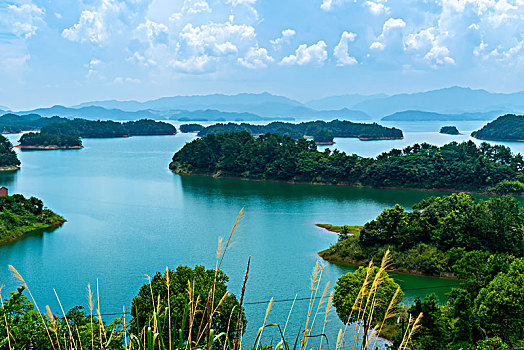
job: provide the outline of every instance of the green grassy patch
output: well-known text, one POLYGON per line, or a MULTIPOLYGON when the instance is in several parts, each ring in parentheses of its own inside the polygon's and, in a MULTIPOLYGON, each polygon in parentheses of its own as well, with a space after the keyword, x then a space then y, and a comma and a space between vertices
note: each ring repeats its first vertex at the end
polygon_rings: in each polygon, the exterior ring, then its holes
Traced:
POLYGON ((337 233, 340 233, 343 227, 347 227, 349 229, 349 233, 351 234, 358 235, 363 227, 364 226, 358 226, 346 225, 338 226, 329 224, 325 224, 317 223, 318 224, 314 224, 318 227, 323 228, 329 231, 337 233))

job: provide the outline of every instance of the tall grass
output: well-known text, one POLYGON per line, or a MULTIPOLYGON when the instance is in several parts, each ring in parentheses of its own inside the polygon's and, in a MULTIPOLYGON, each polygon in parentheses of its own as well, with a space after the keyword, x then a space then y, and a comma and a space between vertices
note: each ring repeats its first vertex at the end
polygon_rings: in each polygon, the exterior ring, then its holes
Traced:
MULTIPOLYGON (((98 280, 96 288, 96 310, 91 285, 87 286, 89 311, 88 322, 82 330, 68 319, 58 295, 55 291, 62 317, 57 320, 47 305, 45 315, 41 312, 26 282, 14 267, 9 267, 20 284, 28 291, 39 321, 44 328, 47 336, 48 348, 55 350, 106 349, 139 350, 191 350, 195 349, 216 350, 242 350, 243 328, 242 313, 251 257, 248 260, 240 297, 240 305, 238 309, 233 308, 229 316, 228 331, 216 334, 212 326, 214 317, 228 294, 217 300, 216 293, 217 274, 228 251, 232 245, 234 236, 244 216, 242 208, 226 240, 219 239, 215 265, 215 273, 213 283, 205 301, 195 294, 196 280, 188 281, 186 293, 188 302, 178 332, 173 331, 170 279, 169 271, 166 266, 165 282, 167 289, 167 303, 161 303, 161 295, 155 295, 149 276, 150 295, 154 311, 148 323, 141 326, 138 334, 129 334, 125 322, 118 321, 108 329, 102 318, 98 280), (82 344, 81 332, 89 334, 82 344), (229 338, 230 329, 235 331, 233 339, 229 338), (167 338, 161 331, 167 327, 167 338), (161 310, 160 305, 167 305, 166 310, 161 310), (231 324, 232 317, 236 316, 236 322, 231 324)), ((258 329, 252 348, 258 348, 262 346, 266 349, 281 350, 292 350, 321 349, 329 350, 330 346, 329 339, 325 332, 333 307, 333 294, 328 283, 321 285, 325 265, 318 260, 313 269, 309 285, 310 292, 307 310, 301 327, 291 337, 291 343, 287 338, 289 332, 288 325, 297 297, 293 301, 283 328, 279 323, 268 323, 273 305, 273 299, 268 303, 263 323, 258 329), (278 330, 279 340, 274 346, 264 346, 264 330, 271 327, 278 330), (318 333, 314 333, 313 329, 323 329, 318 333)), ((372 279, 370 273, 373 262, 369 264, 368 273, 353 305, 348 322, 339 330, 335 345, 336 350, 345 349, 358 350, 375 349, 379 335, 388 320, 397 316, 395 307, 398 289, 391 301, 384 301, 388 306, 384 319, 377 323, 372 321, 375 309, 378 305, 377 292, 378 288, 384 281, 384 274, 390 263, 389 250, 382 260, 378 273, 372 279), (353 313, 357 313, 357 322, 349 322, 353 313)), ((420 327, 421 314, 415 319, 410 320, 402 338, 400 349, 408 349, 414 332, 420 327)), ((4 341, 0 343, 0 349, 16 350, 20 339, 16 339, 10 331, 7 316, 4 312, 4 318, 6 333, 4 341)), ((4 303, 0 295, 2 310, 4 303)), ((122 316, 125 321, 125 309, 122 316)))

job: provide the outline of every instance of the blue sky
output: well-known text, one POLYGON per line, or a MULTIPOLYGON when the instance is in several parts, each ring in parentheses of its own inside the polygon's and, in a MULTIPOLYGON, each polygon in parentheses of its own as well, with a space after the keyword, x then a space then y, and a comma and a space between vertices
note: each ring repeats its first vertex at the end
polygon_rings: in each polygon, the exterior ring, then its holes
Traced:
POLYGON ((419 91, 457 85, 503 92, 524 90, 524 0, 443 0, 435 1, 353 0, 15 0, 1 0, 0 6, 0 104, 16 109, 57 104, 70 105, 84 101, 102 99, 149 99, 163 96, 267 91, 303 100, 345 93, 391 93, 419 91))

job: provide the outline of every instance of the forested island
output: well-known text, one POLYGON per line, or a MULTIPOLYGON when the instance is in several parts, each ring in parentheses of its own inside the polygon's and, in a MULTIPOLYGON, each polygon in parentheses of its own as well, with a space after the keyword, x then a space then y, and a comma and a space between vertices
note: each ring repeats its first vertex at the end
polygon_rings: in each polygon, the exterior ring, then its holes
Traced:
POLYGON ((471 135, 477 139, 499 141, 524 141, 524 116, 522 115, 507 114, 499 117, 495 120, 487 124, 478 131, 474 131, 471 135))
POLYGON ((48 209, 44 208, 43 202, 39 199, 35 197, 26 198, 20 194, 0 197, 0 244, 5 244, 11 242, 20 238, 27 233, 38 230, 42 230, 60 226, 65 222, 65 219, 48 209))
POLYGON ((372 140, 403 139, 403 134, 400 129, 385 127, 376 123, 356 123, 348 121, 335 120, 330 122, 320 121, 314 121, 298 123, 298 124, 282 122, 273 122, 266 125, 256 125, 245 123, 238 124, 234 123, 229 123, 225 124, 221 123, 216 124, 206 127, 198 133, 199 136, 205 136, 211 134, 216 134, 246 131, 253 135, 258 135, 267 133, 271 133, 288 136, 295 139, 300 139, 308 136, 313 138, 317 135, 321 135, 325 137, 328 133, 332 133, 331 141, 327 141, 322 137, 315 141, 320 142, 332 142, 332 137, 347 138, 358 138, 362 140, 372 140))
POLYGON ((467 252, 476 251, 508 257, 524 257, 524 210, 513 197, 500 197, 487 200, 478 200, 467 194, 460 193, 442 197, 432 197, 415 204, 412 211, 408 211, 399 205, 386 209, 374 220, 367 223, 352 235, 341 235, 338 243, 318 254, 328 261, 353 265, 365 265, 372 259, 379 260, 388 248, 392 251, 394 268, 400 271, 442 276, 454 275, 453 265, 467 252))
POLYGON ((44 126, 48 124, 63 122, 67 121, 69 119, 65 118, 56 116, 49 118, 42 117, 38 114, 18 115, 10 113, 0 116, 0 132, 5 133, 19 133, 23 131, 39 130, 44 126))
POLYGON ((17 156, 16 152, 13 150, 13 146, 9 140, 4 136, 0 134, 0 171, 5 171, 18 170, 21 163, 17 156))
POLYGON ((443 134, 454 135, 460 135, 460 133, 456 126, 444 126, 440 129, 439 133, 443 134))
POLYGON ((82 141, 79 137, 66 135, 53 135, 49 134, 41 133, 30 132, 25 134, 19 139, 20 145, 14 147, 18 147, 22 149, 51 150, 60 149, 79 149, 83 148, 82 141))
POLYGON ((93 121, 77 118, 65 122, 49 124, 42 128, 41 132, 45 134, 58 135, 66 135, 85 138, 105 138, 124 137, 142 135, 171 135, 176 134, 176 128, 171 124, 164 122, 160 122, 146 119, 142 120, 126 122, 122 123, 113 121, 93 121))
POLYGON ((206 127, 202 126, 204 125, 193 123, 189 124, 184 124, 180 125, 179 130, 180 128, 180 132, 185 133, 192 133, 196 132, 197 133, 201 131, 206 127))
POLYGON ((510 194, 523 194, 524 185, 524 157, 520 154, 514 155, 507 147, 483 143, 478 147, 471 141, 463 143, 452 142, 441 147, 426 144, 417 144, 401 149, 393 149, 374 158, 365 158, 355 154, 351 155, 335 150, 318 151, 314 142, 303 139, 296 140, 290 137, 270 133, 255 137, 246 132, 239 133, 211 134, 186 144, 180 151, 176 152, 169 166, 176 174, 198 174, 247 179, 330 184, 344 184, 384 188, 403 188, 483 192, 510 194))

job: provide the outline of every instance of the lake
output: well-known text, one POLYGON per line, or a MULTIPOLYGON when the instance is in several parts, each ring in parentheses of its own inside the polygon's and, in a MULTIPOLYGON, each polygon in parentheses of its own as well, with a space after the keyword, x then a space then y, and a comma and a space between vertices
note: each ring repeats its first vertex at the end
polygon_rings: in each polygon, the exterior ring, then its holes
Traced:
MULTIPOLYGON (((224 261, 222 268, 230 277, 229 288, 239 295, 247 260, 251 254, 251 267, 246 294, 246 303, 268 301, 272 296, 277 300, 309 297, 309 279, 319 251, 336 242, 336 235, 316 227, 315 223, 360 225, 376 217, 382 210, 398 203, 408 207, 436 192, 385 190, 332 186, 271 183, 202 177, 182 177, 169 172, 168 167, 172 154, 195 136, 189 133, 171 136, 155 136, 114 139, 85 139, 83 150, 55 151, 17 151, 22 162, 22 169, 15 173, 0 173, 0 185, 8 187, 10 192, 39 197, 51 209, 64 216, 69 221, 53 232, 34 234, 0 248, 0 276, 4 298, 7 290, 15 290, 16 282, 7 268, 8 264, 15 266, 28 283, 40 307, 49 304, 56 314, 59 309, 53 292, 55 288, 64 306, 87 305, 87 283, 95 287, 98 278, 100 289, 101 310, 103 314, 117 313, 129 305, 147 276, 183 264, 191 266, 202 264, 209 268, 214 267, 218 236, 227 237, 240 209, 245 208, 245 218, 233 239, 234 243, 224 261)), ((455 140, 469 139, 467 135, 451 136, 425 130, 426 125, 413 125, 404 140, 363 142, 355 139, 337 139, 336 147, 351 153, 373 156, 389 149, 423 141, 440 144, 455 140)), ((406 293, 406 302, 435 291, 442 301, 451 285, 457 285, 456 280, 393 274, 406 293)), ((266 303, 245 305, 248 318, 247 346, 263 321, 266 303)), ((293 339, 306 313, 307 302, 297 300, 288 328, 293 339)), ((291 302, 276 302, 269 316, 268 322, 285 323, 291 302)), ((326 264, 322 281, 334 284, 339 276, 352 270, 348 267, 326 264)), ((333 311, 327 333, 334 344, 341 323, 333 311)), ((523 144, 505 143, 517 151, 524 152, 523 144)), ((8 135, 14 143, 21 135, 8 135)))

